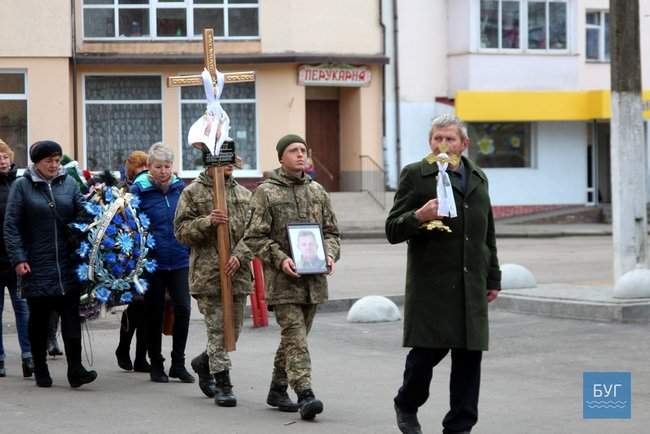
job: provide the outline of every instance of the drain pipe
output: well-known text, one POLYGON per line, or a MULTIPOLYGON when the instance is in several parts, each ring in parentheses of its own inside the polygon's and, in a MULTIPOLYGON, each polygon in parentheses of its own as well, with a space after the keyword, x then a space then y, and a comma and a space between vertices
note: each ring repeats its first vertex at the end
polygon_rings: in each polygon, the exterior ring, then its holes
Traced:
POLYGON ((397 178, 398 180, 402 165, 401 162, 401 137, 400 100, 399 68, 399 41, 398 34, 399 30, 398 21, 398 0, 393 0, 393 33, 394 55, 394 82, 395 104, 395 116, 396 138, 396 156, 397 178))
POLYGON ((79 158, 78 139, 78 119, 77 110, 78 106, 77 101, 77 73, 76 50, 76 16, 75 0, 71 0, 71 18, 72 24, 71 28, 72 50, 71 64, 72 68, 72 103, 73 125, 73 157, 76 162, 79 158))

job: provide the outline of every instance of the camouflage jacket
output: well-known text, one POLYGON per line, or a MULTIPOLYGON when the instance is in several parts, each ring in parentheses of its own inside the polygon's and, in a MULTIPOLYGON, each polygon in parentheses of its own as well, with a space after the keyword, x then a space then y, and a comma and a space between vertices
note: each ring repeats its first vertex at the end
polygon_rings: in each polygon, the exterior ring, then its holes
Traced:
POLYGON ((286 224, 303 222, 318 223, 322 225, 326 254, 335 260, 339 260, 340 248, 340 238, 336 218, 330 204, 329 197, 323 187, 308 176, 299 179, 288 175, 281 169, 276 169, 271 177, 258 186, 251 201, 251 217, 246 230, 245 242, 263 261, 268 305, 292 303, 305 304, 325 303, 328 296, 326 275, 304 275, 299 278, 294 278, 281 271, 281 263, 291 255, 286 224))
MULTIPOLYGON (((182 192, 177 208, 174 221, 175 236, 180 242, 190 247, 189 285, 191 294, 215 294, 220 297, 220 289, 216 226, 210 223, 209 214, 214 209, 213 196, 213 179, 204 171, 182 192)), ((231 177, 226 182, 226 196, 230 227, 231 254, 239 259, 240 267, 232 280, 232 294, 247 294, 252 292, 251 273, 250 263, 253 257, 252 253, 243 240, 245 228, 248 217, 251 193, 231 177)))

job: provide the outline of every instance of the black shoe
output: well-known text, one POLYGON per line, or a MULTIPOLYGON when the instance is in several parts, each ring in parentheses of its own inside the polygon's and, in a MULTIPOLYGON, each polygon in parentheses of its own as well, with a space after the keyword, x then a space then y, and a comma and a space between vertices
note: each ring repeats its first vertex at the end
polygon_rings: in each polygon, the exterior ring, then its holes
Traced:
POLYGON ((33 375, 34 367, 33 358, 29 357, 27 358, 22 359, 22 365, 23 375, 25 378, 29 378, 33 375))
POLYGON ((139 359, 137 357, 133 363, 133 371, 136 372, 150 373, 151 371, 151 366, 147 361, 146 359, 139 359))
POLYGON ((304 420, 313 420, 316 416, 322 412, 324 407, 322 402, 315 398, 313 391, 310 389, 306 389, 298 393, 298 397, 299 399, 298 403, 300 411, 301 418, 304 420))
POLYGON ((150 378, 152 382, 163 383, 168 383, 169 379, 167 375, 164 370, 164 366, 162 361, 158 362, 154 362, 152 361, 151 365, 150 378))
POLYGON ((216 384, 214 378, 210 375, 209 368, 209 359, 207 353, 205 351, 191 360, 191 366, 194 372, 198 375, 199 379, 198 385, 200 389, 207 397, 212 398, 216 395, 216 384))
POLYGON ((183 364, 179 363, 176 364, 172 362, 169 372, 168 376, 172 378, 178 378, 181 382, 186 383, 195 383, 195 377, 188 372, 183 364))
POLYGON ((278 410, 285 412, 296 412, 300 409, 299 405, 291 400, 287 392, 287 385, 278 385, 272 383, 268 394, 266 403, 270 406, 278 408, 278 410))
POLYGON ((1 362, 0 360, 0 377, 6 377, 6 371, 4 361, 3 359, 1 362))
POLYGON ((53 357, 63 355, 63 352, 59 349, 58 344, 56 337, 54 339, 48 340, 48 344, 47 349, 48 354, 53 357))
POLYGON ((230 379, 228 370, 224 370, 214 375, 215 381, 215 395, 214 400, 216 405, 223 407, 234 407, 238 404, 235 396, 232 391, 232 385, 230 379))
POLYGON ((120 368, 124 370, 129 371, 133 370, 133 364, 130 357, 128 350, 124 351, 119 347, 114 351, 117 359, 117 363, 120 368))
POLYGON ((47 364, 40 366, 35 364, 34 369, 34 375, 37 387, 52 387, 52 381, 47 364))
POLYGON ((93 370, 87 371, 83 366, 79 364, 78 366, 70 367, 69 366, 67 375, 69 383, 72 388, 77 388, 85 384, 93 382, 97 377, 97 372, 93 370))
POLYGON ((416 413, 409 413, 403 412, 395 403, 394 407, 396 415, 397 425, 401 432, 405 434, 422 434, 421 427, 418 420, 416 413))

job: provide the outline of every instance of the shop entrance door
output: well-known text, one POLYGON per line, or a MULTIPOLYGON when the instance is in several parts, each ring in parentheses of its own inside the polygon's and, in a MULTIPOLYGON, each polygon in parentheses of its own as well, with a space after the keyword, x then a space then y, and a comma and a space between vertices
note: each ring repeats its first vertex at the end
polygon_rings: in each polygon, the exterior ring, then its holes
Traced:
POLYGON ((340 165, 339 100, 306 100, 306 139, 309 147, 312 151, 312 156, 317 180, 328 192, 339 191, 340 165))

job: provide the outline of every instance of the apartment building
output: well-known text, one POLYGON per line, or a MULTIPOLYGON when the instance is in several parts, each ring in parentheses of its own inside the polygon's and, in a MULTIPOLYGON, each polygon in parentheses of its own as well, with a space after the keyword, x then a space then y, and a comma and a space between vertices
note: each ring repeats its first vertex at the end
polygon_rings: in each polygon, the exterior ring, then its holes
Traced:
POLYGON ((22 153, 24 165, 26 144, 45 137, 57 139, 89 170, 118 169, 130 151, 161 141, 176 151, 176 171, 185 178, 195 177, 200 169, 200 154, 187 144, 187 130, 206 108, 202 87, 169 88, 165 85, 169 76, 201 73, 203 66, 202 28, 214 28, 217 66, 222 72, 255 70, 255 83, 226 84, 221 102, 231 117, 231 132, 244 163, 239 177, 257 179, 278 165, 275 144, 279 137, 289 132, 305 135, 311 147, 319 180, 331 191, 361 189, 361 169, 364 157, 382 162, 382 70, 388 59, 384 54, 379 1, 373 0, 298 1, 294 0, 49 0, 47 12, 39 12, 41 2, 34 0, 8 0, 2 4, 2 21, 10 26, 1 30, 9 44, 0 48, 0 86, 13 86, 15 94, 0 87, 0 112, 13 111, 16 99, 29 109, 21 119, 21 130, 14 121, 1 123, 0 136, 4 135, 22 153), (44 98, 50 106, 40 106, 44 98), (18 85, 22 75, 25 84, 18 85))
MULTIPOLYGON (((398 30, 397 34, 399 95, 392 94, 386 101, 399 100, 399 116, 387 105, 387 143, 399 143, 399 149, 387 147, 387 166, 391 183, 395 182, 398 166, 420 159, 427 151, 427 134, 431 119, 441 113, 452 112, 468 123, 472 143, 468 153, 487 173, 494 205, 544 207, 557 205, 592 204, 611 201, 609 167, 610 71, 608 33, 608 0, 416 0, 397 3, 398 30)), ((650 3, 641 0, 641 42, 643 83, 649 83, 650 43, 650 3)), ((393 69, 388 69, 386 81, 392 81, 395 75, 393 69)), ((388 52, 394 56, 394 46, 388 52)))

